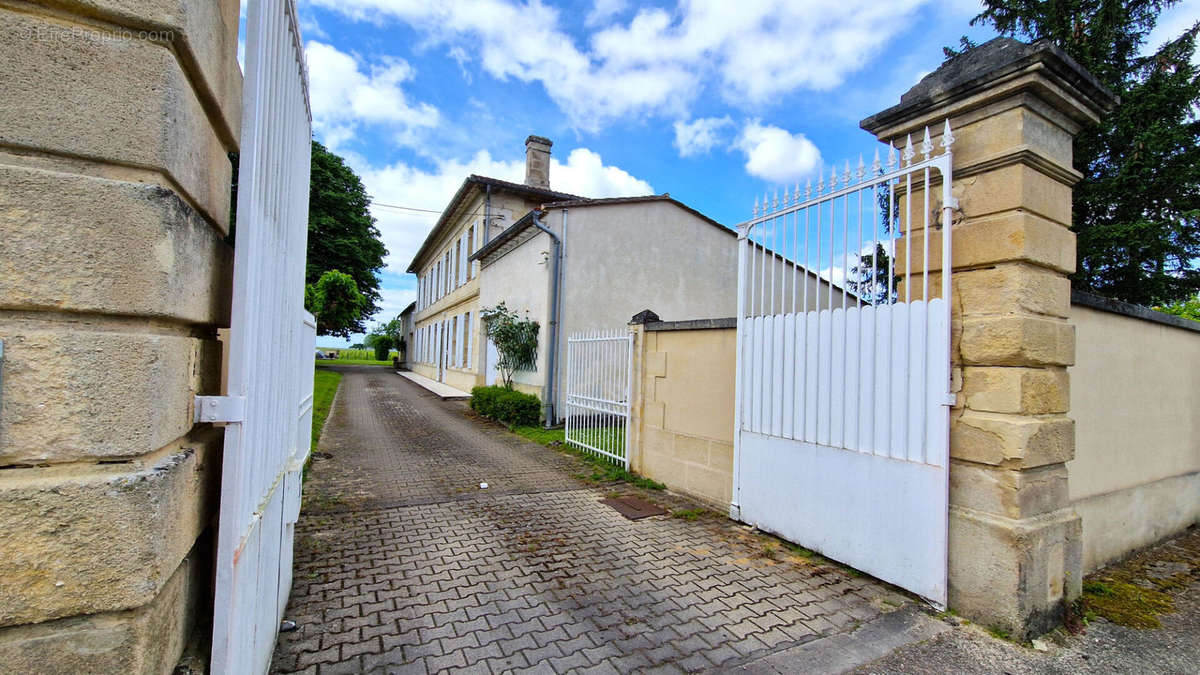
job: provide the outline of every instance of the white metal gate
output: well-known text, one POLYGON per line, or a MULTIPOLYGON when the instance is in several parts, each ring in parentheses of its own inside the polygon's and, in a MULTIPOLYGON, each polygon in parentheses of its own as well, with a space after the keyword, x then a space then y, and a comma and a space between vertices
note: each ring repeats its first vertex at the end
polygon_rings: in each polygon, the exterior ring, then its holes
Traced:
POLYGON ((567 442, 629 468, 628 431, 632 377, 633 335, 626 330, 580 332, 568 337, 565 406, 565 437, 567 442))
POLYGON ((227 396, 197 399, 198 420, 226 423, 225 431, 217 549, 211 670, 215 673, 267 673, 280 621, 291 587, 293 526, 300 510, 301 471, 309 451, 311 433, 315 321, 303 308, 310 165, 311 127, 303 49, 293 0, 251 0, 248 5, 243 107, 227 396))
POLYGON ((950 376, 950 277, 938 271, 950 268, 951 154, 952 135, 947 121, 937 155, 928 128, 920 145, 920 161, 910 138, 899 159, 891 148, 884 166, 877 156, 869 169, 860 158, 853 174, 849 164, 816 185, 756 202, 753 219, 740 225, 736 434, 732 515, 944 605, 947 597, 948 419, 950 376))

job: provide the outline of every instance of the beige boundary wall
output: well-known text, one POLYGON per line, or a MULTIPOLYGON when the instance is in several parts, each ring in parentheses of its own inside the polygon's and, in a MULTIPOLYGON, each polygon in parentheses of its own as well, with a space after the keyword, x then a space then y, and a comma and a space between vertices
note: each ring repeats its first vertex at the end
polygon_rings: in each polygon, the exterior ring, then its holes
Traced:
POLYGON ((631 468, 636 472, 664 483, 671 489, 699 499, 721 513, 726 513, 732 496, 736 342, 736 323, 734 318, 677 322, 648 322, 631 326, 635 334, 634 355, 636 390, 631 422, 631 468))
POLYGON ((0 336, 4 349, 0 386, 0 645, 0 671, 170 673, 187 647, 204 654, 211 615, 211 536, 219 484, 222 431, 193 422, 192 397, 220 394, 221 349, 216 330, 228 326, 232 254, 229 244, 231 162, 240 127, 242 77, 236 61, 239 1, 144 0, 61 0, 36 4, 0 0, 0 233, 0 336))
POLYGON ((1070 497, 1083 522, 1083 565, 1086 572, 1200 522, 1200 323, 1160 314, 1138 307, 1075 292, 1070 317, 1076 329, 1076 363, 1071 369, 1071 411, 1076 423, 1076 455, 1068 464, 1070 497))

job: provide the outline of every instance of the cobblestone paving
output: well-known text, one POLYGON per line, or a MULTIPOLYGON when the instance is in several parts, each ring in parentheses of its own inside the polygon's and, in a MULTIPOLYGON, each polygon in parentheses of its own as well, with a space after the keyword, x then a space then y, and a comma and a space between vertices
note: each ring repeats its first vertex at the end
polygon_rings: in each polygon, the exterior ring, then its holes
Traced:
MULTIPOLYGON (((280 636, 272 671, 322 673, 363 672, 680 672, 727 668, 752 658, 849 629, 909 600, 872 579, 765 551, 761 537, 715 514, 692 521, 666 516, 632 522, 598 502, 615 488, 587 486, 570 477, 579 470, 576 460, 522 440, 466 414, 461 403, 443 402, 388 371, 347 371, 320 448, 332 456, 315 464, 297 531, 295 579, 287 616, 301 624, 298 631, 280 636)), ((672 508, 691 506, 672 497, 652 496, 672 508)))

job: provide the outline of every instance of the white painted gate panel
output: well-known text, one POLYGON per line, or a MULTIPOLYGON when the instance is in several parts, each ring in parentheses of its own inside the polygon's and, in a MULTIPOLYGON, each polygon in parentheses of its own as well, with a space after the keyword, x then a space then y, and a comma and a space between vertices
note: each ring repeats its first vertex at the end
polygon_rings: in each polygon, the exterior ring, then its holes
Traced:
POLYGON ((567 342, 565 405, 565 438, 567 443, 629 468, 629 440, 628 433, 632 380, 633 335, 626 330, 579 332, 569 336, 567 342))
POLYGON ((247 12, 246 55, 228 376, 228 397, 214 402, 214 409, 241 413, 204 416, 205 406, 198 406, 200 421, 226 421, 217 549, 211 670, 215 673, 267 673, 279 624, 291 588, 293 527, 300 509, 301 471, 308 454, 311 434, 315 321, 303 308, 310 164, 311 125, 302 43, 292 0, 250 0, 247 12))
POLYGON ((931 247, 942 261, 950 261, 950 220, 952 216, 950 134, 948 123, 943 130, 943 153, 935 155, 928 131, 920 148, 925 157, 919 162, 910 142, 898 164, 893 150, 885 167, 876 159, 869 172, 860 158, 856 175, 848 167, 800 193, 800 187, 755 205, 755 218, 739 227, 739 311, 733 516, 945 605, 947 597, 947 548, 950 376, 950 278, 930 271, 931 247), (930 204, 933 190, 941 194, 940 204, 930 204))

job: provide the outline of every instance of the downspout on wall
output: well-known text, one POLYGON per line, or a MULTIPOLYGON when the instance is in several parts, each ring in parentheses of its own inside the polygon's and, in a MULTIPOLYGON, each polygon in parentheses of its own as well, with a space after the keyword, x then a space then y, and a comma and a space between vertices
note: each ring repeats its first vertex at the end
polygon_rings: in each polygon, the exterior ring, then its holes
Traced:
POLYGON ((491 239, 491 186, 489 183, 486 187, 484 222, 483 232, 484 231, 483 243, 487 244, 491 239))
POLYGON ((553 426, 555 420, 554 416, 555 398, 556 394, 559 309, 561 286, 560 262, 562 249, 562 241, 555 233, 541 222, 540 217, 543 212, 534 210, 532 221, 535 227, 544 232, 551 238, 553 250, 551 257, 552 265, 550 275, 550 304, 549 333, 547 343, 550 347, 548 357, 546 388, 543 397, 543 414, 546 428, 553 426))

